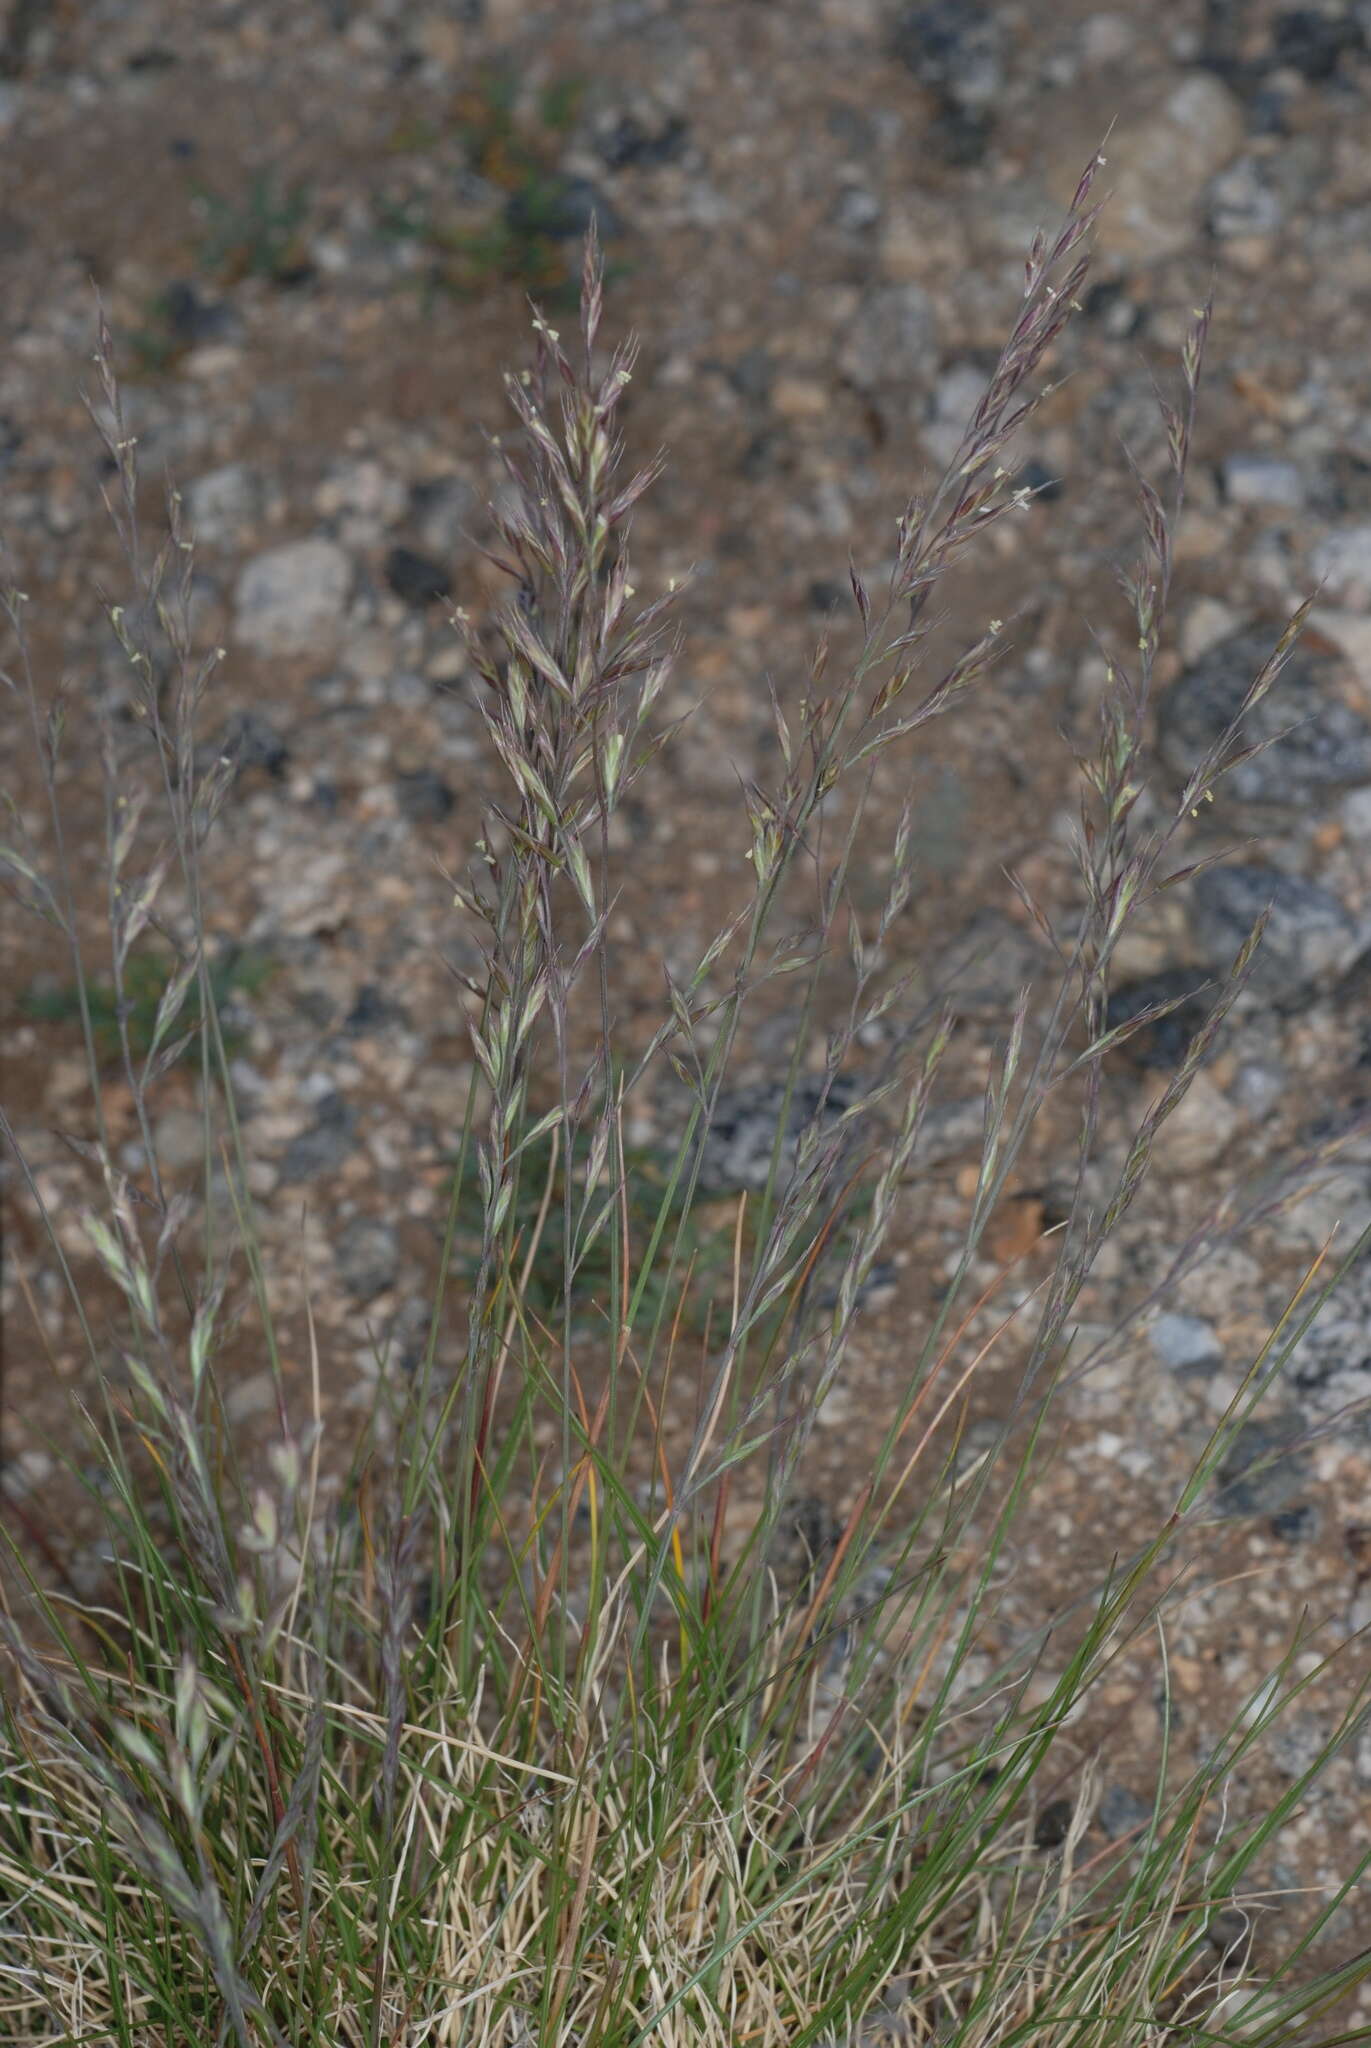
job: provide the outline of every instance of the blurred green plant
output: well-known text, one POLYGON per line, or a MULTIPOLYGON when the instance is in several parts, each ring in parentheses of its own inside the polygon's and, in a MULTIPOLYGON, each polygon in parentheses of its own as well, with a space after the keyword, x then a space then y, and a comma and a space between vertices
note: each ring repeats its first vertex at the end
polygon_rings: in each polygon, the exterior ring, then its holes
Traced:
MULTIPOLYGON (((165 954, 146 951, 131 956, 126 969, 127 1017, 130 1049, 136 1059, 145 1058, 151 1049, 158 1007, 174 973, 174 964, 165 954)), ((217 1012, 234 997, 255 995, 269 978, 274 963, 259 949, 233 947, 209 966, 210 997, 217 1012)), ((80 996, 75 981, 54 986, 31 985, 18 999, 20 1014, 33 1021, 60 1026, 80 1021, 80 996)), ((118 1010, 114 987, 108 982, 88 981, 87 996, 96 1052, 103 1063, 109 1064, 121 1056, 118 1010)), ((198 1035, 201 1020, 199 985, 192 982, 177 1028, 198 1035)), ((233 1051, 241 1044, 241 1033, 225 1028, 225 1049, 233 1051)))
MULTIPOLYGON (((476 168, 497 183, 509 184, 508 170, 520 173, 540 160, 537 140, 531 141, 520 127, 518 115, 518 71, 512 64, 497 61, 482 69, 471 89, 458 97, 455 112, 457 129, 476 168)), ((574 124, 584 98, 587 81, 575 74, 558 74, 536 97, 533 124, 535 138, 560 137, 568 133, 574 124)))
POLYGON ((145 301, 143 324, 130 331, 129 345, 137 370, 152 375, 166 374, 188 352, 189 340, 177 328, 172 316, 169 290, 162 290, 145 301))
POLYGON ((203 223, 197 255, 201 268, 228 284, 250 276, 283 286, 301 282, 311 269, 302 235, 309 209, 308 189, 302 182, 280 189, 274 171, 264 170, 253 174, 243 195, 231 198, 199 184, 193 190, 203 223))
MULTIPOLYGON (((593 212, 599 219, 602 235, 608 226, 602 205, 583 179, 566 173, 560 166, 561 142, 574 124, 584 96, 585 80, 573 75, 559 76, 541 90, 529 119, 519 117, 517 73, 509 65, 494 64, 457 100, 448 131, 422 119, 405 120, 392 131, 388 148, 395 155, 427 154, 441 146, 445 132, 457 138, 467 168, 505 198, 498 214, 472 225, 453 218, 427 192, 381 202, 377 226, 385 236, 417 245, 430 260, 418 283, 428 303, 439 293, 466 298, 497 281, 517 283, 555 308, 574 304, 577 295, 578 251, 593 212)), ((607 281, 624 274, 623 265, 606 267, 607 281)))

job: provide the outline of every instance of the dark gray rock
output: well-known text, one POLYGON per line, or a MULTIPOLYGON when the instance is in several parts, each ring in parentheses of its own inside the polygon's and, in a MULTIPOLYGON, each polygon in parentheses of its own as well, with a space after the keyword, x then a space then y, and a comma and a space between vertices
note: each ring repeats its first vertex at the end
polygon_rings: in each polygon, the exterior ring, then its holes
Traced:
POLYGON ((437 559, 403 545, 397 545, 391 548, 386 558, 385 573, 387 583, 392 592, 413 609, 421 609, 451 596, 451 578, 437 559))
POLYGON ((891 36, 891 53, 909 69, 923 86, 938 96, 947 107, 966 114, 984 114, 998 100, 1004 90, 1006 49, 1004 28, 997 12, 975 0, 923 0, 900 11, 891 36))
POLYGON ((768 427, 749 436, 737 460, 738 473, 748 480, 754 481, 779 474, 789 466, 791 454, 789 439, 768 427))
POLYGON ((1064 480, 1035 458, 1029 460, 1014 478, 1014 488, 1031 492, 1034 503, 1051 503, 1062 497, 1065 487, 1064 480))
POLYGON ((1347 1426, 1361 1438, 1371 1434, 1371 1304, 1371 1255, 1365 1254, 1337 1286, 1291 1354, 1287 1369, 1289 1384, 1312 1419, 1319 1422, 1346 1415, 1347 1426))
POLYGON ((1207 220, 1211 233, 1220 239, 1273 234, 1283 223, 1285 212, 1282 196, 1268 180, 1262 163, 1254 157, 1245 156, 1226 167, 1211 180, 1207 194, 1207 220))
POLYGON ((1000 1022, 1012 1011, 1021 991, 1043 980, 1047 961, 1044 945, 1026 925, 993 908, 981 912, 969 922, 944 953, 938 957, 930 972, 929 993, 941 1003, 946 1002, 957 1016, 1000 1022))
POLYGON ((455 475, 423 479, 412 487, 409 497, 409 515, 415 532, 427 552, 441 559, 448 559, 456 554, 466 538, 466 532, 479 510, 478 495, 469 483, 455 475))
POLYGON ((392 1027, 408 1028, 408 1018, 404 1010, 387 998, 375 983, 368 982, 360 988, 352 1008, 344 1021, 343 1028, 349 1036, 364 1037, 378 1034, 392 1027))
POLYGON ((1289 114, 1295 94, 1282 75, 1278 74, 1254 87, 1247 96, 1246 106, 1248 129, 1254 136, 1287 135, 1289 128, 1289 114))
POLYGON ((253 711, 239 711, 229 718, 216 741, 197 753, 197 772, 203 775, 219 757, 226 757, 233 761, 236 772, 259 768, 275 779, 282 779, 290 760, 290 751, 286 742, 269 721, 253 711))
POLYGON ((1310 559, 1311 574, 1324 588, 1329 599, 1360 612, 1371 609, 1371 522, 1362 522, 1339 527, 1313 549, 1310 559))
POLYGON ((962 1155, 979 1155, 984 1147, 985 1101, 980 1097, 968 1097, 932 1106, 925 1115, 915 1155, 920 1166, 943 1165, 962 1155))
POLYGON ((776 370, 775 358, 765 346, 757 345, 746 350, 729 368, 727 374, 730 383, 740 396, 749 402, 765 404, 769 397, 776 370))
POLYGON ((1084 302, 1085 318, 1096 322, 1109 341, 1122 341, 1135 337, 1147 323, 1147 308, 1130 294, 1125 281, 1118 279, 1099 280, 1088 289, 1084 302))
POLYGON ((280 1165, 279 1178, 281 1185, 307 1181, 336 1170, 353 1151, 356 1131, 356 1114, 343 1096, 336 1091, 323 1097, 318 1106, 314 1122, 289 1143, 280 1165))
POLYGON ((839 146, 844 156, 854 159, 868 158, 879 147, 880 127, 866 108, 844 101, 833 103, 826 111, 825 122, 828 132, 839 146))
POLYGON ((862 234, 875 227, 880 220, 884 209, 880 195, 866 186, 858 184, 846 184, 833 204, 830 217, 834 226, 845 234, 862 234))
MULTIPOLYGON (((757 1087, 732 1090, 721 1096, 703 1142, 700 1177, 701 1187, 714 1191, 745 1189, 759 1193, 767 1185, 785 1103, 784 1083, 768 1083, 757 1087)), ((853 1077, 838 1075, 821 1109, 822 1077, 801 1075, 792 1092, 779 1156, 778 1185, 794 1165, 802 1136, 818 1118, 825 1127, 832 1124, 859 1096, 859 1084, 853 1077)))
POLYGON ((1113 1031, 1164 1003, 1178 1003, 1178 1007, 1137 1027, 1119 1049, 1141 1068, 1178 1068, 1192 1040, 1208 1018, 1218 992, 1211 978, 1200 969, 1173 969, 1120 986, 1111 993, 1106 1010, 1106 1025, 1113 1031))
POLYGON ((907 388, 911 381, 925 381, 936 363, 936 310, 932 298, 919 284, 911 283, 880 283, 866 292, 840 355, 842 372, 859 390, 868 391, 890 383, 907 388))
POLYGON ((166 286, 158 300, 155 309, 175 345, 191 349, 203 343, 222 341, 237 333, 238 317, 230 305, 204 298, 194 285, 178 278, 166 286))
POLYGON ((334 1244, 334 1255, 340 1276, 352 1296, 362 1302, 371 1300, 392 1284, 399 1266, 400 1252, 398 1235, 393 1227, 379 1218, 358 1215, 343 1227, 334 1244))
POLYGON ((938 156, 951 168, 971 168, 983 163, 989 151, 992 133, 991 115, 987 110, 951 101, 944 106, 931 126, 929 139, 938 156))
POLYGON ((1331 80, 1349 55, 1366 48, 1365 29, 1350 10, 1329 11, 1312 5, 1286 10, 1276 17, 1271 31, 1270 54, 1273 67, 1294 70, 1308 82, 1319 83, 1331 80))
MULTIPOLYGON (((1336 695, 1337 659, 1326 654, 1298 645, 1268 695, 1246 718, 1238 747, 1285 735, 1274 746, 1224 775, 1218 796, 1248 803, 1302 808, 1331 792, 1371 783, 1371 725, 1336 695)), ((1259 630, 1236 634, 1205 652, 1163 697, 1158 714, 1158 738, 1164 760, 1183 779, 1231 725, 1253 680, 1271 653, 1277 635, 1259 630)))
POLYGON ((1249 1420, 1238 1431, 1217 1474, 1216 1513, 1227 1518, 1261 1514, 1272 1515, 1288 1509, 1313 1481, 1307 1455, 1298 1447, 1305 1428, 1300 1417, 1290 1412, 1249 1420))
POLYGON ((245 532, 251 532, 262 517, 263 487, 257 473, 242 461, 225 464, 194 479, 186 488, 184 495, 191 530, 197 543, 217 547, 234 544, 245 532))
POLYGON ((843 1534, 844 1520, 822 1496, 810 1494, 796 1496, 780 1516, 770 1542, 767 1560, 787 1591, 807 1590, 827 1564, 843 1534))
POLYGON ((1113 1783, 1105 1787, 1096 1810, 1095 1820, 1111 1841, 1145 1830, 1152 1819, 1153 1805, 1121 1784, 1113 1783))
POLYGON ((1238 1907, 1223 1907, 1213 1915, 1204 1928, 1205 1940, 1225 1958, 1239 1958, 1250 1944, 1253 1924, 1251 1914, 1238 1907))
POLYGON ((1364 519, 1371 514, 1371 464, 1352 449, 1336 448, 1322 453, 1315 473, 1312 500, 1320 514, 1332 520, 1364 519))
POLYGON ((1278 1541, 1292 1546, 1312 1541, 1318 1535, 1319 1519, 1317 1508, 1310 1502, 1301 1502, 1271 1517, 1270 1534, 1278 1541))
POLYGON ((402 813, 414 823, 435 823, 444 821, 452 812, 456 799, 451 787, 435 768, 423 768, 399 774, 395 777, 396 798, 402 813))
POLYGON ((1048 1803, 1036 1817, 1033 1837, 1034 1847, 1040 1851, 1050 1851, 1061 1847, 1067 1839, 1075 1813, 1075 1801, 1068 1797, 1061 1797, 1048 1803))
POLYGON ((1270 913, 1253 968, 1250 987, 1279 1004, 1299 1005, 1312 984, 1350 968, 1365 944, 1356 921, 1336 897, 1319 885, 1267 865, 1234 864, 1208 869, 1194 881, 1191 903, 1192 924, 1199 945, 1218 971, 1229 966, 1263 911, 1270 913))
POLYGON ((689 128, 684 116, 655 111, 632 109, 608 112, 596 127, 595 148, 606 168, 612 171, 651 168, 678 160, 686 150, 689 140, 689 128))

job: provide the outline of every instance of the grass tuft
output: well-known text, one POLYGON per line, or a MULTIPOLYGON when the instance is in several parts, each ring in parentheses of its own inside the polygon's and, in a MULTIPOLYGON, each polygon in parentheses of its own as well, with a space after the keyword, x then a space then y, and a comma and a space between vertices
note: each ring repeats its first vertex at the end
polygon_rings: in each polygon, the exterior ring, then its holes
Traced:
MULTIPOLYGON (((150 556, 138 527, 136 458, 102 321, 94 418, 115 468, 111 504, 137 602, 112 610, 152 775, 137 804, 111 739, 107 994, 87 983, 58 792, 62 732, 30 667, 21 592, 3 595, 16 652, 8 678, 50 807, 50 854, 4 849, 13 888, 65 941, 89 1063, 103 1198, 85 1221, 94 1260, 119 1299, 117 1384, 59 1220, 0 1115, 90 1346, 89 1470, 106 1525, 109 1585, 85 1597, 15 1534, 1 1623, 0 2012, 12 2043, 543 2048, 790 2048, 896 2040, 948 2048, 1313 2042, 1371 1965, 1316 1966, 1307 1947, 1343 1896, 1254 1979, 1216 1957, 1205 1930, 1250 1908, 1264 1853, 1367 1711, 1350 1679, 1344 1719, 1271 1809, 1244 1814, 1235 1790, 1253 1755, 1322 1672, 1302 1635, 1204 1759, 1182 1767, 1162 1727, 1151 1811, 1100 1846, 1098 1762, 1073 1739, 1126 1652, 1165 1633, 1233 1445, 1337 1275, 1320 1272, 1260 1354, 1165 1521, 1038 1638, 1010 1628, 1002 1596, 1073 1347, 1076 1305, 1100 1250, 1125 1233, 1155 1147, 1252 971, 1253 933, 1100 1199, 1109 1054, 1140 1022, 1110 1012, 1112 960, 1233 754, 1226 734, 1155 826, 1138 824, 1148 712, 1166 616, 1209 312, 1198 315, 1165 416, 1170 473, 1137 481, 1143 540, 1093 751, 1080 757, 1079 918, 1064 929, 1030 903, 1060 962, 1056 988, 1004 1018, 962 1248, 856 1498, 828 1525, 805 1505, 806 1452, 821 1408, 848 1373, 863 1300, 913 1178, 952 1039, 949 1012, 904 1016, 897 921, 919 882, 901 821, 885 901, 861 919, 851 896, 871 768, 984 687, 1005 635, 997 622, 942 670, 929 670, 927 628, 944 573, 1018 502, 1001 456, 1038 401, 1043 365, 1084 290, 1094 163, 1057 234, 1036 239, 1009 339, 945 477, 900 514, 896 563, 881 589, 851 571, 859 652, 776 711, 777 778, 744 792, 751 851, 741 898, 691 971, 668 975, 661 1019, 645 1045, 617 1027, 612 820, 671 736, 661 708, 676 649, 675 594, 635 597, 627 528, 661 463, 626 477, 618 419, 636 351, 600 342, 604 271, 592 229, 574 338, 536 319, 534 364, 506 385, 519 430, 494 546, 512 597, 489 622, 461 614, 504 787, 457 899, 484 948, 464 995, 476 1067, 424 1359, 402 1389, 386 1385, 340 1484, 311 1338, 312 1411, 289 1413, 206 932, 206 846, 231 778, 197 769, 197 721, 216 665, 190 633, 192 545, 171 495, 167 544, 150 556), (977 1255, 1045 1112, 1073 1104, 1077 1154, 1047 1280, 1012 1315, 1017 1390, 992 1441, 966 1435, 967 1395, 997 1350, 970 1337, 977 1255), (755 997, 776 983, 796 1022, 768 1171, 722 1200, 704 1168, 755 997), (157 1088, 188 1031, 207 1100, 205 1179, 227 1176, 231 1220, 191 1237, 151 1142, 157 1088), (229 1327, 251 1332, 282 1393, 278 1437, 259 1464, 233 1443, 217 1369, 229 1327), (646 1158, 625 1137, 635 1096, 669 1070, 689 1105, 675 1151, 646 1158), (100 1115, 107 1014, 147 1164, 115 1160, 100 1115), (137 944, 156 914, 180 961, 143 1032, 137 944), (820 1071, 807 1062, 822 991, 845 995, 820 1071), (172 661, 169 683, 129 621, 158 617, 172 661), (667 1411, 693 1372, 691 1440, 678 1448, 667 1411), (439 1367, 440 1330, 465 1332, 456 1372, 439 1367), (856 1056, 883 1020, 890 1049, 875 1070, 856 1056)), ((1302 611, 1246 694, 1245 713, 1271 688, 1302 611)))

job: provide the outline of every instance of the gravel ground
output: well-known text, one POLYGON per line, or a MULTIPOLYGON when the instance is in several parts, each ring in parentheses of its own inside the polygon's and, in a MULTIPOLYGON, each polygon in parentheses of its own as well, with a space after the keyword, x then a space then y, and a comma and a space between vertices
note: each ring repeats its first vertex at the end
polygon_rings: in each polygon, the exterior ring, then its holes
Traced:
MULTIPOLYGON (((475 955, 439 870, 463 866, 495 780, 448 601, 483 612, 497 585, 483 557, 504 368, 527 353, 527 290, 556 302, 589 217, 599 218, 613 268, 609 323, 644 337, 627 426, 635 453, 668 445, 672 467, 638 514, 634 551, 647 588, 696 566, 672 711, 700 706, 621 833, 626 882, 617 920, 628 1029, 657 1016, 661 964, 697 956, 743 857, 737 777, 766 770, 774 747, 764 677, 795 689, 825 623, 842 655, 848 551, 876 571, 907 492, 949 455, 1013 313, 1031 232, 1055 217, 1105 130, 1111 192, 1090 296, 1059 357, 1067 376, 1014 453, 1034 500, 948 588, 947 641, 1017 614, 1014 650, 980 698, 876 783, 874 845, 914 777, 923 885, 903 929, 920 964, 964 959, 955 1078, 844 1384, 825 1409, 807 1482, 831 1513, 849 1502, 966 1213, 986 1064, 1013 992, 1045 962, 1002 869, 1063 911, 1073 903, 1071 736, 1088 737, 1103 670, 1091 631, 1120 629, 1111 575, 1136 538, 1125 452, 1152 466, 1162 449, 1153 396, 1211 279, 1217 305, 1156 740, 1157 804, 1224 720, 1293 606, 1317 582, 1312 627, 1271 704, 1286 741, 1237 772, 1196 827, 1189 858, 1238 847, 1129 940, 1120 1010, 1198 986, 1272 904, 1263 969, 1166 1140, 1127 1248, 1102 1260, 1083 1307, 1084 1347, 1149 1290, 1227 1190, 1256 1191, 1289 1159, 1350 1131, 1336 1176, 1187 1275, 1065 1398, 1052 1468, 1021 1541, 1005 1626, 1031 1628, 1172 1505, 1178 1484, 1331 1230, 1344 1245, 1371 1219, 1371 1023, 1371 357, 1371 7, 975 4, 975 0, 592 0, 574 8, 333 0, 297 7, 15 0, 0 15, 0 459, 4 532, 31 604, 40 671, 120 716, 128 688, 97 594, 119 586, 99 445, 80 404, 97 285, 114 332, 148 490, 173 473, 198 537, 196 607, 205 642, 228 650, 208 706, 205 746, 237 755, 236 790, 215 837, 211 927, 235 978, 236 1076, 289 1375, 303 1386, 305 1293, 321 1336, 328 1414, 343 1419, 415 1351, 471 1065, 451 974, 475 955)), ((1213 1550, 1171 1623, 1169 1708, 1141 1651, 1108 1689, 1104 1829, 1134 1826, 1164 1710, 1186 1756, 1203 1756, 1305 1614, 1320 1626, 1298 1669, 1338 1642, 1364 1671, 1371 1483, 1371 1278, 1364 1268, 1301 1344, 1280 1397, 1225 1477, 1213 1550)), ((76 1032, 60 1015, 61 965, 42 930, 6 913, 5 1096, 75 1258, 89 1170, 57 1134, 91 1129, 76 1032)), ((6 1487, 41 1513, 59 1484, 47 1438, 86 1371, 52 1263, 12 1176, 4 1279, 6 1487)), ((1280 1833, 1266 1871, 1274 1893, 1329 1884, 1371 1794, 1371 1737, 1364 1733, 1280 1833)), ((1022 1296, 1043 1276, 1060 1158, 1044 1149, 992 1240, 981 1281, 1012 1260, 1022 1296)), ((1106 1149, 1114 1163, 1184 1042, 1159 1025, 1118 1062, 1106 1149)), ((62 792, 77 866, 97 875, 103 828, 90 717, 74 720, 62 792)), ((778 1039, 758 1030, 715 1177, 745 1187, 748 1119, 765 1124, 778 1039)), ((1300 1769, 1338 1694, 1316 1686, 1241 1794, 1268 1799, 1300 1769)), ((161 1097, 158 1151, 193 1186, 201 1139, 192 1080, 178 1071, 161 1097)), ((272 1384, 245 1342, 230 1351, 231 1407, 246 1428, 272 1411, 272 1384)), ((140 1162, 128 1093, 111 1077, 105 1108, 131 1170, 140 1162)), ((40 844, 43 810, 24 772, 4 778, 40 844)), ((667 1097, 640 1111, 635 1143, 671 1135, 667 1097)), ((1325 1947, 1371 1941, 1365 1910, 1341 1917, 1325 1947)), ((993 1416, 1013 1373, 989 1376, 971 1427, 993 1416)))

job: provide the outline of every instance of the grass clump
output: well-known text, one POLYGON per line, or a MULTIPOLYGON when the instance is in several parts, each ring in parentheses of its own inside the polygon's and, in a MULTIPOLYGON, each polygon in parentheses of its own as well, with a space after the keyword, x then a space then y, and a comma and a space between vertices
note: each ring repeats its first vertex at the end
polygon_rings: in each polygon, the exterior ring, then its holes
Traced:
MULTIPOLYGON (((1183 1770, 1162 1746, 1147 1821, 1103 1850, 1086 1841, 1096 1782, 1067 1737, 1126 1648, 1159 1625, 1230 1448, 1317 1304, 1315 1289, 1265 1346, 1166 1521, 1039 1639, 1000 1628, 1000 1591, 1094 1258, 1125 1229, 1157 1141, 1249 977, 1254 933, 1101 1203, 1089 1200, 1112 1050, 1139 1022, 1108 1023, 1111 959, 1231 752, 1218 744, 1155 830, 1134 821, 1208 315, 1185 346, 1165 490, 1140 481, 1145 539, 1095 751, 1083 764, 1079 923, 1056 933, 1061 982, 1041 1017, 1025 995, 1004 1025, 963 1247, 855 1497, 789 1580, 780 1560, 817 1414, 848 1368, 862 1298, 911 1177, 952 1036, 946 1011, 915 1016, 876 1073, 853 1079, 868 1027, 903 1014, 895 932, 916 881, 903 817, 885 902, 835 959, 871 767, 977 688, 1004 641, 998 623, 940 672, 925 674, 932 602, 947 568, 1016 501, 998 456, 1034 406, 1037 374, 1083 288, 1092 166, 1058 235, 1036 241, 1012 334, 945 479, 900 516, 896 564, 880 597, 851 576, 862 647, 839 675, 822 649, 799 704, 775 703, 778 779, 745 792, 751 847, 743 897, 689 973, 668 975, 661 1022, 644 1045, 617 1030, 611 820, 669 736, 658 714, 674 651, 671 594, 635 603, 626 525, 660 464, 625 478, 616 423, 635 352, 600 348, 602 266, 591 234, 574 343, 537 321, 537 362, 507 383, 522 435, 496 545, 517 592, 488 635, 463 616, 506 789, 456 896, 484 935, 484 966, 466 985, 477 1069, 424 1358, 404 1389, 384 1388, 343 1485, 330 1492, 315 1351, 313 1413, 289 1414, 204 937, 205 843, 228 780, 196 779, 195 720, 215 663, 195 656, 188 623, 191 551, 172 496, 170 544, 149 563, 137 533, 135 463, 103 330, 100 414, 122 487, 114 507, 136 586, 154 597, 176 664, 166 693, 117 612, 166 817, 155 852, 131 829, 111 832, 112 986, 125 994, 131 946, 160 895, 200 994, 196 1039, 224 1106, 205 1171, 230 1172, 238 1230, 189 1244, 150 1143, 136 1179, 99 1144, 106 1202, 86 1220, 92 1251, 120 1298, 121 1392, 93 1331, 91 1369, 106 1398, 90 1432, 113 1567, 101 1598, 75 1600, 15 1540, 3 1639, 0 2009, 14 2043, 676 2048, 912 2042, 950 2048, 1312 2042, 1368 1963, 1313 1970, 1301 1942, 1244 1985, 1205 1962, 1205 1928, 1244 1897, 1263 1854, 1364 1712, 1362 1696, 1273 1808, 1242 1817, 1231 1794, 1255 1750, 1313 1680, 1300 1640, 1207 1756, 1183 1770), (1079 1104, 1075 1188, 1046 1283, 1021 1307, 1018 1387, 999 1436, 970 1456, 958 1420, 985 1353, 968 1341, 973 1261, 1045 1107, 1063 1094, 1079 1104), (666 1420, 687 1373, 681 1323, 696 1264, 704 1150, 756 994, 790 990, 795 1047, 766 1185, 737 1200, 726 1287, 707 1320, 683 1448, 666 1420), (279 1378, 282 1430, 259 1470, 234 1454, 215 1363, 231 1313, 279 1378), (679 1149, 647 1171, 625 1134, 635 1094, 667 1062, 691 1104, 679 1149), (805 1065, 820 989, 841 972, 847 1000, 818 1075, 805 1065), (455 1371, 440 1366, 441 1334, 455 1316, 463 1341, 455 1371)), ((54 809, 54 870, 19 864, 17 885, 67 936, 79 977, 74 886, 62 863, 54 736, 22 657, 15 678, 54 809)), ((158 1072, 124 1036, 120 1055, 145 1133, 158 1072)), ((1246 711, 1272 686, 1299 617, 1247 693, 1246 711)), ((23 599, 5 599, 22 650, 23 599)), ((98 1081, 94 1014, 81 1021, 98 1081)))

